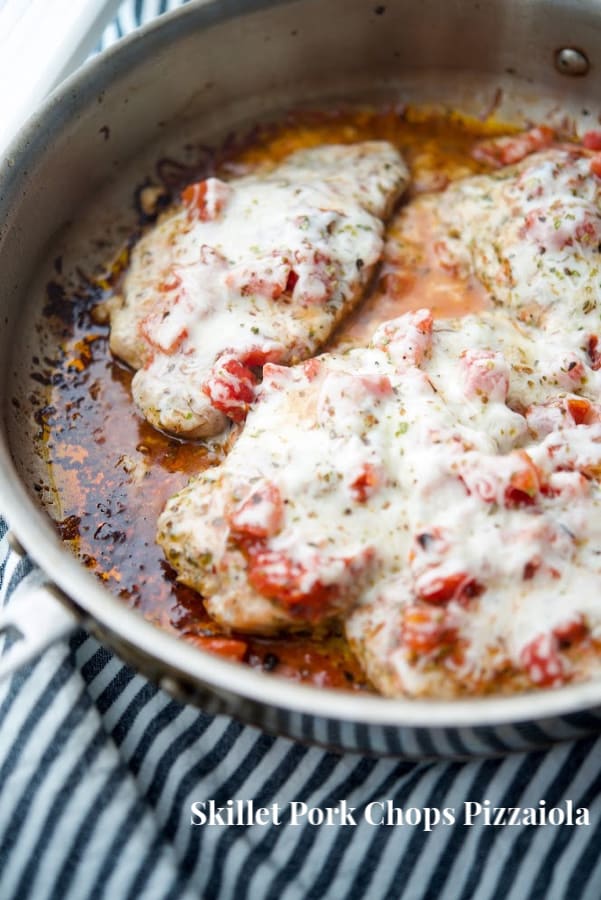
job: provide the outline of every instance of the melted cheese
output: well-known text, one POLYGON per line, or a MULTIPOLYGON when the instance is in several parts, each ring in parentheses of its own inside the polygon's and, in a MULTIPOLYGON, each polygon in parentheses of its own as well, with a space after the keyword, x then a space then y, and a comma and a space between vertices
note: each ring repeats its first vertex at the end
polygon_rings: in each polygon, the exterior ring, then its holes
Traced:
POLYGON ((124 286, 123 305, 112 313, 111 349, 138 371, 133 381, 134 400, 151 423, 162 429, 189 437, 207 436, 222 430, 229 416, 241 421, 253 397, 256 379, 252 370, 266 361, 291 362, 311 356, 328 337, 339 319, 357 302, 383 250, 383 222, 407 182, 407 171, 396 150, 385 142, 366 142, 348 146, 331 146, 297 152, 274 168, 226 182, 211 178, 185 190, 183 206, 164 219, 136 245, 124 286))
POLYGON ((431 317, 426 309, 381 325, 368 348, 321 356, 291 368, 267 364, 258 400, 225 463, 202 474, 168 503, 159 523, 159 540, 181 580, 206 594, 209 611, 226 626, 264 633, 335 618, 343 621, 349 638, 373 683, 386 695, 445 696, 490 690, 509 674, 513 686, 554 685, 587 671, 576 671, 562 649, 579 633, 601 640, 601 406, 594 309, 599 293, 597 224, 600 197, 585 154, 558 149, 537 154, 510 170, 460 181, 440 196, 415 200, 431 216, 441 262, 477 276, 494 295, 499 307, 481 315, 439 321, 433 331, 431 317))
POLYGON ((580 327, 591 327, 599 319, 594 314, 601 299, 601 182, 591 171, 591 156, 577 147, 557 148, 534 154, 519 164, 491 174, 460 180, 440 195, 422 198, 414 205, 429 219, 433 243, 441 266, 474 274, 487 288, 493 300, 519 319, 543 325, 547 333, 562 332, 570 345, 580 327))

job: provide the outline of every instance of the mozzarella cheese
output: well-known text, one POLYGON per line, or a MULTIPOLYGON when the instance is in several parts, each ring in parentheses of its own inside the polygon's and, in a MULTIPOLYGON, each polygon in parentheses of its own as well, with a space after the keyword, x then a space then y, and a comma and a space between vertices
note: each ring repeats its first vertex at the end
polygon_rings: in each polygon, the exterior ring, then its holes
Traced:
POLYGON ((111 350, 137 370, 132 387, 135 402, 153 426, 186 437, 207 437, 223 430, 229 418, 241 422, 256 392, 256 370, 266 362, 290 363, 310 356, 324 343, 342 316, 356 304, 383 250, 383 223, 407 183, 407 169, 396 151, 389 143, 371 141, 348 146, 326 146, 296 152, 275 167, 225 182, 213 177, 184 190, 183 204, 144 236, 134 248, 121 299, 112 309, 111 350))
POLYGON ((414 200, 430 216, 440 262, 481 279, 497 304, 480 315, 434 322, 426 309, 381 325, 368 348, 323 355, 290 368, 267 363, 258 398, 227 460, 199 476, 169 502, 160 518, 158 538, 180 579, 203 593, 210 613, 227 627, 264 633, 340 620, 371 681, 389 696, 453 696, 510 687, 555 686, 599 668, 592 647, 601 637, 601 387, 597 339, 599 192, 587 154, 558 148, 534 155, 514 168, 461 181, 440 195, 414 200))

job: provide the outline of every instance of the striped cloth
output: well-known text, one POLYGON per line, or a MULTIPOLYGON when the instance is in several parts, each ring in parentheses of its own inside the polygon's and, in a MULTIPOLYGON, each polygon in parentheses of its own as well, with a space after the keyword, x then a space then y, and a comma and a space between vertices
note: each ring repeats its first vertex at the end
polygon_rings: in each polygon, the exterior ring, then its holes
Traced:
MULTIPOLYGON (((109 898, 275 900, 369 898, 430 898, 438 900, 598 899, 601 894, 601 741, 591 738, 540 752, 466 763, 416 763, 329 753, 265 734, 224 717, 212 717, 174 702, 81 630, 68 642, 54 647, 0 688, 0 896, 1 900, 109 898), (569 802, 589 810, 590 825, 464 826, 462 816, 465 801, 502 808, 537 807, 542 799, 550 809, 569 802), (191 803, 211 800, 224 807, 229 800, 253 801, 256 807, 279 806, 280 825, 191 825, 191 803), (449 809, 456 814, 455 824, 437 824, 430 832, 412 824, 374 826, 363 817, 370 803, 387 802, 400 809, 449 809), (345 802, 353 809, 357 825, 291 824, 290 803, 299 802, 324 810, 345 802)), ((18 560, 8 549, 5 525, 0 519, 0 602, 18 600, 18 587, 39 577, 28 560, 18 560)), ((148 18, 179 3, 127 2, 103 37, 104 46, 148 18)))

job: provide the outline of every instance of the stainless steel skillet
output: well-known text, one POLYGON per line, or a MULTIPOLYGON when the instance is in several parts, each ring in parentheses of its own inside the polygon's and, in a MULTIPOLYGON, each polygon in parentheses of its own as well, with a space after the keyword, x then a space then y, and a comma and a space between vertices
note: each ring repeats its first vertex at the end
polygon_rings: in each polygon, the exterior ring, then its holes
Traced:
POLYGON ((5 665, 14 665, 68 631, 78 619, 128 661, 179 698, 212 712, 225 711, 270 730, 340 749, 412 757, 494 754, 535 747, 597 730, 601 722, 601 681, 544 693, 455 702, 411 702, 342 694, 294 684, 205 655, 152 626, 103 588, 63 546, 40 503, 35 488, 42 463, 35 450, 29 361, 50 336, 43 334, 40 287, 57 241, 68 243, 71 257, 91 252, 90 209, 115 242, 127 225, 132 173, 183 145, 186 135, 211 136, 303 103, 384 98, 448 104, 482 116, 494 108, 502 119, 561 122, 585 130, 599 124, 601 90, 601 5, 593 2, 424 0, 419 4, 396 0, 381 4, 357 0, 291 0, 287 2, 222 2, 193 3, 138 33, 73 77, 55 94, 14 143, 0 167, 0 506, 20 543, 44 571, 48 581, 15 601, 8 614, 26 639, 15 643, 5 665))

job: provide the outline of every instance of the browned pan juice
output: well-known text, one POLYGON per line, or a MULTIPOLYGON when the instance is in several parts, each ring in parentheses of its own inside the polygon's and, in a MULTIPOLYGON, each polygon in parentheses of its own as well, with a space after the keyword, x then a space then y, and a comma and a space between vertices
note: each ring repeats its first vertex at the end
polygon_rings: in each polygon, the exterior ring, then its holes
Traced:
MULTIPOLYGON (((108 349, 108 326, 97 323, 94 306, 117 288, 128 257, 125 249, 108 274, 86 272, 76 296, 64 296, 58 260, 56 280, 48 284, 48 316, 60 315, 64 337, 59 360, 34 360, 33 379, 48 384, 47 406, 37 412, 43 450, 63 516, 57 528, 74 553, 112 591, 154 623, 188 640, 206 646, 206 636, 227 636, 206 614, 200 595, 177 583, 155 540, 156 520, 167 498, 184 486, 191 475, 219 461, 226 449, 214 445, 179 441, 154 430, 134 407, 130 390, 132 372, 114 359, 108 349)), ((175 197, 185 183, 215 172, 223 175, 270 160, 277 160, 304 146, 385 138, 399 148, 411 170, 412 184, 404 203, 419 191, 441 190, 451 180, 485 169, 469 155, 476 139, 503 131, 495 123, 466 120, 454 114, 436 115, 418 110, 351 110, 294 114, 279 124, 258 128, 241 142, 230 141, 216 151, 204 171, 194 171, 165 160, 157 165, 156 185, 162 189, 161 197, 175 197)), ((376 277, 370 295, 336 334, 329 347, 347 346, 365 341, 380 322, 421 306, 430 306, 436 315, 455 315, 479 309, 483 302, 477 288, 430 268, 427 237, 417 220, 414 224, 415 242, 399 248, 399 265, 386 264, 376 277)), ((338 688, 370 690, 341 634, 297 635, 273 639, 238 637, 247 644, 246 661, 252 666, 274 671, 290 678, 338 688)), ((141 214, 141 228, 150 217, 141 214)))

